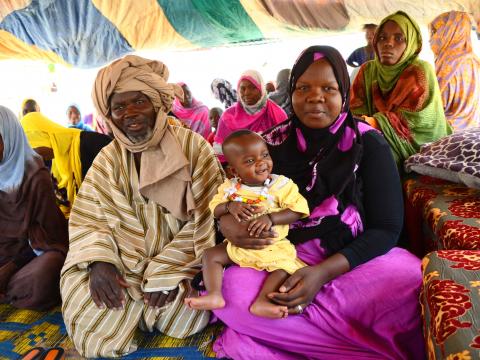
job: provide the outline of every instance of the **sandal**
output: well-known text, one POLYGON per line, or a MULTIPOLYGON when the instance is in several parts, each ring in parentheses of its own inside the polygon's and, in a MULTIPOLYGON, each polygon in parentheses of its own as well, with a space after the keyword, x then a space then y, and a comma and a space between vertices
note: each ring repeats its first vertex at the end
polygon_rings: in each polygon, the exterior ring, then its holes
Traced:
POLYGON ((45 349, 40 347, 35 347, 30 350, 21 357, 20 360, 37 360, 41 359, 44 353, 45 349))
POLYGON ((46 350, 41 358, 41 360, 63 360, 64 358, 64 349, 59 347, 53 347, 55 348, 50 348, 46 350))

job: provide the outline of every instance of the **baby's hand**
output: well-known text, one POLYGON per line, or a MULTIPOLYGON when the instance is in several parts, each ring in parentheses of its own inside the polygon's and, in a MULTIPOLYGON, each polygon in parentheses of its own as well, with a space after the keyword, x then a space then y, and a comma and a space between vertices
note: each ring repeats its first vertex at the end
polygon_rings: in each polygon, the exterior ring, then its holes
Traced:
POLYGON ((266 214, 265 214, 253 220, 249 223, 248 228, 249 234, 250 236, 259 237, 263 230, 269 231, 271 228, 273 224, 270 217, 266 214))
POLYGON ((228 204, 228 211, 238 222, 245 221, 249 220, 255 212, 255 206, 249 204, 236 201, 230 201, 228 204))

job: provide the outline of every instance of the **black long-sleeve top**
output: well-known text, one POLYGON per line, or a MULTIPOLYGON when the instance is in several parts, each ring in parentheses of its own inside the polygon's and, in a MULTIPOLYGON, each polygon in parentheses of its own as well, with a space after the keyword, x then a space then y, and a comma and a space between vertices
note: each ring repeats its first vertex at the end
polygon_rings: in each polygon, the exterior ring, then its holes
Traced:
POLYGON ((370 131, 363 134, 364 148, 364 154, 357 173, 362 177, 363 187, 363 203, 365 215, 364 224, 364 232, 355 239, 339 252, 345 256, 353 268, 375 257, 386 253, 396 245, 403 225, 403 201, 401 185, 398 171, 389 146, 383 136, 374 131, 370 131))

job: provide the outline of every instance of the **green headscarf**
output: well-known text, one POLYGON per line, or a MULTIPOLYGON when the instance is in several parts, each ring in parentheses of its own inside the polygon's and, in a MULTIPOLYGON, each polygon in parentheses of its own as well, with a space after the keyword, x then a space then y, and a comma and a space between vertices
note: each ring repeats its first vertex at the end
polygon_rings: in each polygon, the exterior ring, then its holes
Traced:
POLYGON ((391 90, 395 85, 398 79, 406 67, 410 65, 418 56, 422 48, 422 39, 420 29, 418 25, 409 15, 402 11, 397 11, 397 12, 388 16, 382 20, 375 35, 373 42, 373 45, 375 49, 376 56, 374 60, 374 67, 377 73, 377 79, 380 89, 385 93, 391 90), (378 37, 383 25, 388 21, 393 21, 398 24, 404 34, 407 46, 400 60, 395 65, 384 65, 380 63, 377 47, 378 37))

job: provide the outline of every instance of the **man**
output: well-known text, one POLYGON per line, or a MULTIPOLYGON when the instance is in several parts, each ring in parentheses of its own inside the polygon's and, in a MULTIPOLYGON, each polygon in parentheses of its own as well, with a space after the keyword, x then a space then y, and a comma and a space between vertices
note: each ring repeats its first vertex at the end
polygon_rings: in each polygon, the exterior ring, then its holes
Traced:
POLYGON ((354 67, 360 67, 364 63, 368 61, 373 60, 375 56, 375 51, 373 45, 373 41, 375 33, 377 26, 376 24, 366 24, 362 27, 365 32, 365 37, 367 41, 367 46, 359 48, 353 51, 346 61, 349 66, 354 67))
POLYGON ((170 111, 175 95, 183 96, 179 86, 167 83, 168 69, 160 62, 129 55, 100 70, 95 81, 92 97, 97 110, 106 119, 114 134, 115 140, 101 151, 95 160, 80 189, 69 221, 70 239, 70 251, 61 275, 62 310, 68 332, 80 354, 86 357, 112 357, 125 355, 137 349, 132 337, 137 326, 144 330, 152 331, 156 329, 172 337, 183 338, 202 330, 210 319, 207 312, 191 310, 184 305, 184 299, 193 291, 189 282, 199 270, 203 251, 215 244, 213 216, 208 208, 208 203, 223 180, 223 174, 211 147, 201 136, 185 128, 168 125, 166 114, 170 111))

